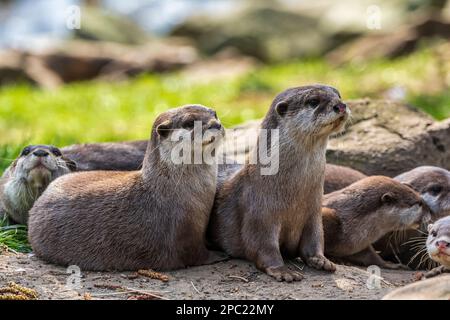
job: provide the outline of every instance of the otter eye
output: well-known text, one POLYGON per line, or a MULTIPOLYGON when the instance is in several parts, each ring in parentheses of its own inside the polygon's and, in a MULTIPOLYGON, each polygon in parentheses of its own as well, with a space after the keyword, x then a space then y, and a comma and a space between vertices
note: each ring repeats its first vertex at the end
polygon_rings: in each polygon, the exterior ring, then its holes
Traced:
POLYGON ((320 104, 320 100, 315 98, 311 99, 310 98, 307 102, 307 106, 308 105, 314 108, 318 106, 320 104))
POLYGON ((29 147, 25 147, 22 151, 20 155, 21 156, 27 156, 31 151, 31 147, 27 146, 29 147))
POLYGON ((183 122, 182 127, 186 129, 190 129, 194 127, 195 120, 193 119, 188 119, 190 120, 185 120, 187 121, 183 122))
POLYGON ((57 157, 61 157, 62 155, 62 154, 60 150, 56 148, 52 148, 52 150, 51 150, 53 154, 57 157))
POLYGON ((442 192, 442 186, 438 185, 434 185, 432 186, 427 190, 431 193, 431 194, 436 196, 437 195, 442 192))
POLYGON ((435 237, 437 236, 437 233, 434 229, 431 233, 432 236, 435 237))

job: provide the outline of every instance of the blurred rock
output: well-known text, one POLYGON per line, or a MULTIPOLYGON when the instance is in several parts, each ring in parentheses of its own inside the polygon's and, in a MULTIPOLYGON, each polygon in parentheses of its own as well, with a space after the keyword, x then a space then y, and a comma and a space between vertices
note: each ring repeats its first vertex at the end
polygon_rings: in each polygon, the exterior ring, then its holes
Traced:
POLYGON ((421 41, 425 39, 441 38, 446 40, 450 39, 450 23, 439 17, 431 15, 419 18, 412 24, 403 26, 394 32, 386 33, 375 33, 360 38, 354 41, 339 47, 335 50, 331 51, 327 56, 328 60, 335 64, 340 64, 348 62, 361 62, 376 58, 393 58, 410 53, 416 49, 421 41))
POLYGON ((128 18, 124 16, 114 14, 99 7, 87 6, 83 6, 81 9, 81 29, 74 29, 74 37, 87 40, 105 41, 114 42, 133 45, 146 43, 150 39, 150 35, 138 25, 128 18))
POLYGON ((450 275, 444 275, 432 279, 422 280, 394 290, 390 292, 390 293, 383 297, 383 300, 450 300, 450 275))
POLYGON ((38 85, 47 88, 53 88, 65 83, 88 80, 99 78, 111 80, 120 80, 143 73, 173 71, 194 63, 198 58, 197 50, 187 44, 156 41, 140 46, 129 46, 113 43, 85 41, 71 41, 59 46, 38 53, 11 51, 6 51, 1 54, 4 58, 0 60, 0 84, 7 83, 25 82, 38 85))
POLYGON ((207 82, 219 79, 234 78, 248 73, 255 69, 260 63, 254 58, 242 55, 231 49, 225 49, 225 50, 210 58, 209 59, 201 60, 186 67, 182 72, 183 76, 189 79, 190 78, 198 82, 207 82))
MULTIPOLYGON (((385 100, 373 100, 365 99, 347 102, 352 112, 352 120, 344 133, 330 139, 327 151, 327 162, 348 166, 363 172, 368 175, 381 175, 394 176, 422 165, 436 165, 450 170, 450 119, 442 122, 436 122, 425 114, 403 103, 385 100)), ((254 121, 245 125, 239 126, 235 132, 227 135, 225 145, 232 143, 232 139, 236 138, 237 146, 244 146, 247 139, 255 144, 259 122, 254 121)), ((249 149, 239 148, 236 156, 228 153, 227 157, 241 160, 249 149)))
POLYGON ((0 85, 5 85, 24 82, 27 83, 36 83, 32 78, 25 70, 25 56, 19 52, 11 51, 6 52, 0 52, 0 85))
POLYGON ((209 55, 214 54, 228 47, 235 48, 242 54, 251 56, 266 62, 271 62, 307 56, 314 56, 319 55, 354 37, 357 34, 341 32, 335 33, 327 29, 326 32, 320 28, 318 20, 310 16, 280 9, 276 6, 271 7, 252 6, 236 15, 222 19, 209 19, 205 17, 197 17, 190 19, 173 30, 172 35, 187 37, 193 40, 202 52, 209 55))

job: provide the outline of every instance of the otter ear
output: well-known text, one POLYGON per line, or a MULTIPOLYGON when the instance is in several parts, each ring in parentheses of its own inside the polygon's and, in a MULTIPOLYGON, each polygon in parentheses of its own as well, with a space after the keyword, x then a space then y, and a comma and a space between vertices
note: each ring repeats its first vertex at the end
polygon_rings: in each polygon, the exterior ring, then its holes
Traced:
POLYGON ((384 203, 392 203, 395 199, 392 193, 388 192, 384 194, 383 194, 381 198, 381 201, 384 203))
POLYGON ((163 137, 167 137, 169 134, 171 127, 171 122, 170 120, 166 120, 157 126, 156 131, 157 132, 159 136, 163 137))
POLYGON ((430 233, 433 227, 433 224, 429 224, 427 227, 428 234, 429 233, 430 233))
POLYGON ((283 117, 286 113, 288 109, 288 103, 285 101, 281 101, 276 104, 275 109, 278 114, 283 117))
POLYGON ((64 157, 60 158, 65 161, 66 165, 70 171, 75 171, 77 170, 77 166, 76 162, 70 159, 64 157))

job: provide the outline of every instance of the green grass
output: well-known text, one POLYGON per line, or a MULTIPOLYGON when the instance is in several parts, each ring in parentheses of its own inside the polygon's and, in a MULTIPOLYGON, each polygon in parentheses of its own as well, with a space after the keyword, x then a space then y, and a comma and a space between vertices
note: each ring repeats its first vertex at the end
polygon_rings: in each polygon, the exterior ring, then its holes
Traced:
POLYGON ((20 225, 8 225, 4 220, 0 222, 0 255, 1 253, 1 248, 7 248, 14 251, 19 252, 30 252, 31 248, 27 240, 27 230, 26 226, 20 225))
MULTIPOLYGON (((264 67, 234 79, 198 82, 181 74, 147 75, 125 82, 118 83, 98 82, 88 82, 68 85, 55 91, 47 91, 23 85, 0 88, 0 172, 6 168, 24 145, 42 143, 62 146, 78 142, 115 141, 149 138, 151 123, 157 115, 168 108, 189 103, 199 103, 215 108, 226 127, 263 116, 275 94, 288 87, 314 83, 325 83, 338 87, 345 100, 365 97, 382 98, 391 87, 403 87, 406 91, 406 101, 440 120, 450 116, 449 65, 431 50, 422 50, 404 58, 393 60, 381 60, 355 65, 333 66, 320 59, 299 61, 264 67)), ((1 226, 0 242, 18 251, 27 251, 25 227, 18 228, 1 226)))

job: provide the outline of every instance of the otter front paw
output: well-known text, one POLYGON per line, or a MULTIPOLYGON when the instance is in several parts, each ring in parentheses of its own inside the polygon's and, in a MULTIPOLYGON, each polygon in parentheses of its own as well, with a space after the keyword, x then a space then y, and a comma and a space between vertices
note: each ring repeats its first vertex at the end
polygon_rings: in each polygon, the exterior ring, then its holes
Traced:
POLYGON ((443 273, 447 273, 450 272, 450 270, 443 266, 438 266, 440 267, 437 267, 424 274, 424 278, 429 278, 434 277, 443 273))
POLYGON ((295 281, 299 281, 303 279, 303 275, 298 272, 290 270, 288 267, 284 266, 279 266, 281 267, 269 267, 265 269, 266 273, 280 282, 283 281, 290 282, 295 281))
POLYGON ((306 259, 306 261, 307 265, 318 270, 323 270, 333 272, 337 271, 336 270, 336 265, 325 257, 323 256, 314 256, 306 259))

